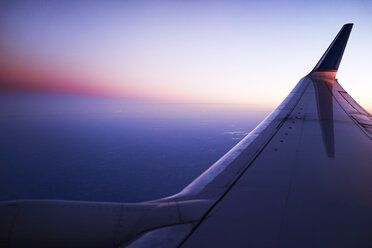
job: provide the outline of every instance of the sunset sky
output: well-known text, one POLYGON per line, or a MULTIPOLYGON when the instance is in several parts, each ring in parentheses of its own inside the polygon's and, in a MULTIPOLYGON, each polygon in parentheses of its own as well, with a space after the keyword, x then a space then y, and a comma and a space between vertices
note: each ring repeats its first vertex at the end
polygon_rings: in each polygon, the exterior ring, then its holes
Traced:
POLYGON ((10 1, 0 1, 0 91, 75 94, 122 97, 132 99, 143 99, 169 102, 254 104, 258 106, 273 108, 279 104, 302 76, 306 75, 315 65, 343 24, 351 22, 355 24, 338 75, 339 81, 350 94, 363 106, 372 112, 372 81, 369 74, 372 68, 372 3, 368 1, 196 1, 95 1, 91 0, 59 1, 54 0, 10 1))

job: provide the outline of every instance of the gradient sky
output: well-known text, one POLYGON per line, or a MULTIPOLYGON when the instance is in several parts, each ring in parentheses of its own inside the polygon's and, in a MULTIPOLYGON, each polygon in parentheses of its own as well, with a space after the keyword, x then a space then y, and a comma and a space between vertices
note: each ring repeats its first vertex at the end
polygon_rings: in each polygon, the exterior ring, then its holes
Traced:
POLYGON ((0 2, 0 90, 68 93, 113 96, 140 99, 151 99, 174 102, 190 102, 241 103, 273 108, 281 102, 302 76, 306 75, 315 65, 343 24, 350 22, 355 23, 338 75, 339 81, 348 92, 363 106, 372 112, 372 80, 368 77, 372 66, 372 5, 370 1, 189 1, 104 1, 82 0, 69 1, 43 0, 14 0, 0 2))

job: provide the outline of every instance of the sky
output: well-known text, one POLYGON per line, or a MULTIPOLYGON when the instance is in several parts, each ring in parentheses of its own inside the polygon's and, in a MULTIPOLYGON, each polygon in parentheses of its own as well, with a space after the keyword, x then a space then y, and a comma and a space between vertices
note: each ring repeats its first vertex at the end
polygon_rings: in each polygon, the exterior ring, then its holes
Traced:
POLYGON ((286 96, 296 83, 314 67, 343 24, 353 22, 354 27, 338 73, 339 83, 363 106, 372 113, 372 81, 369 76, 372 65, 372 3, 368 1, 231 1, 137 1, 53 0, 7 0, 0 3, 0 91, 48 93, 118 97, 128 99, 151 100, 166 102, 244 104, 265 108, 275 108, 286 96))

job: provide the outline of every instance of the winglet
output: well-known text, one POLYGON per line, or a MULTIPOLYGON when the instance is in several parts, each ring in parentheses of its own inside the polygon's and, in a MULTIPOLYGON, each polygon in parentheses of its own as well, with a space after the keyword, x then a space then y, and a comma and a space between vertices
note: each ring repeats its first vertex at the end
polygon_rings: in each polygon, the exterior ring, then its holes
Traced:
POLYGON ((309 75, 318 74, 330 74, 326 76, 330 76, 334 78, 339 67, 346 45, 351 31, 354 24, 350 23, 344 25, 339 32, 333 41, 319 61, 309 75))

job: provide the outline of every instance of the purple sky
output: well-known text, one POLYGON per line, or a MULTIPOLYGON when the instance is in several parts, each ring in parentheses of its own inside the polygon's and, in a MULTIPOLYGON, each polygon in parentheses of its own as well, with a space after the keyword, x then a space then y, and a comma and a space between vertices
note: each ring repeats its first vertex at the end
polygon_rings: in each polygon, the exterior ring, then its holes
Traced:
POLYGON ((259 106, 274 107, 280 103, 299 79, 312 69, 343 24, 351 22, 355 24, 338 76, 340 82, 356 100, 368 109, 372 111, 372 84, 368 73, 372 67, 372 4, 368 1, 139 1, 95 1, 91 0, 61 1, 46 0, 16 1, 0 2, 0 84, 18 81, 17 90, 32 89, 38 91, 70 92, 93 94, 99 94, 180 102, 207 102, 255 104, 259 106))

